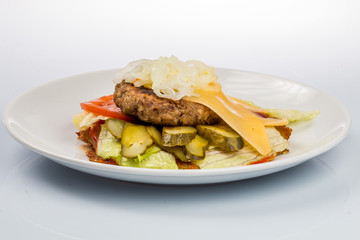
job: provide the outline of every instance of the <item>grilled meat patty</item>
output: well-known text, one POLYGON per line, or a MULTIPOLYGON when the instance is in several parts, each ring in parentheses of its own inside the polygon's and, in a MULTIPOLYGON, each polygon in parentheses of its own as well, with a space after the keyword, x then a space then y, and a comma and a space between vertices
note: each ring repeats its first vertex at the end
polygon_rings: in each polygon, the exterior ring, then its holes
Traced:
POLYGON ((176 100, 158 97, 153 91, 153 90, 142 87, 136 87, 129 83, 123 81, 115 86, 114 101, 124 114, 136 117, 142 121, 154 124, 163 125, 170 125, 174 126, 185 125, 207 125, 219 123, 221 119, 217 114, 207 107, 200 104, 187 101, 182 99, 176 100))

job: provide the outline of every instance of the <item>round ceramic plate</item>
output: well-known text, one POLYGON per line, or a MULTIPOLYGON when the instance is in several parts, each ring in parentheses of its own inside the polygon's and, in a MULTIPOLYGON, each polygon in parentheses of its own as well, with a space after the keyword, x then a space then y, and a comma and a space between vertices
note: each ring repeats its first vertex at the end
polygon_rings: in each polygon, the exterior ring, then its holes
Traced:
POLYGON ((3 121, 10 134, 18 141, 34 151, 70 168, 96 175, 121 180, 147 183, 166 184, 200 184, 233 181, 255 177, 277 172, 294 166, 325 152, 337 145, 348 133, 351 121, 348 113, 344 107, 332 97, 316 89, 295 82, 272 76, 236 70, 222 69, 217 69, 217 73, 224 92, 228 95, 239 98, 249 100, 265 108, 279 108, 305 110, 320 110, 321 114, 313 120, 292 125, 293 131, 290 141, 289 153, 278 157, 274 161, 255 165, 215 169, 191 170, 175 170, 147 169, 126 167, 90 162, 81 148, 82 143, 78 140, 72 122, 72 116, 80 111, 79 103, 112 93, 114 88, 113 78, 117 70, 115 69, 84 74, 70 77, 51 82, 29 91, 15 99, 8 107, 3 116, 3 121))

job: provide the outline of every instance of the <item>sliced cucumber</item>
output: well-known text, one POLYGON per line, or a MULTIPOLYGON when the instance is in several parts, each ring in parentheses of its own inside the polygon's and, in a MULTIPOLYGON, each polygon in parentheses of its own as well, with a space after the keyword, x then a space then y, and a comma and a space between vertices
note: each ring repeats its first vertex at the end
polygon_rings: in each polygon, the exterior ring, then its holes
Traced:
POLYGON ((144 153, 148 146, 152 145, 153 141, 147 130, 145 126, 141 125, 126 123, 125 127, 123 130, 121 138, 121 155, 128 158, 134 158, 138 155, 140 155, 144 153))
POLYGON ((122 120, 118 119, 117 119, 110 118, 105 121, 105 125, 109 132, 114 136, 119 139, 121 138, 123 130, 126 124, 126 122, 122 120))
POLYGON ((193 127, 189 126, 178 126, 174 127, 163 127, 162 132, 162 141, 164 146, 170 146, 168 147, 177 146, 182 146, 187 144, 191 142, 191 140, 195 138, 197 130, 193 127))
POLYGON ((211 144, 220 148, 226 151, 234 151, 239 150, 244 147, 244 143, 242 137, 231 128, 229 126, 225 125, 217 124, 219 125, 199 125, 196 127, 199 135, 203 137, 208 140, 209 140, 210 144, 211 144))

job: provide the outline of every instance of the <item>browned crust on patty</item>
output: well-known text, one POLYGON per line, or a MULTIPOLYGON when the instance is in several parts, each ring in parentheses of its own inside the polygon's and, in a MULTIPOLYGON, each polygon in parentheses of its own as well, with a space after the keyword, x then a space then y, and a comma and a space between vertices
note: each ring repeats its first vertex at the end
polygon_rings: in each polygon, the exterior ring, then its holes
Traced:
POLYGON ((207 107, 200 104, 187 101, 182 99, 176 100, 158 97, 153 91, 153 90, 142 87, 135 87, 131 84, 127 83, 124 81, 116 85, 114 95, 114 101, 124 114, 131 116, 136 117, 142 121, 154 124, 175 126, 182 125, 200 125, 204 124, 207 125, 219 123, 221 119, 217 114, 207 107))

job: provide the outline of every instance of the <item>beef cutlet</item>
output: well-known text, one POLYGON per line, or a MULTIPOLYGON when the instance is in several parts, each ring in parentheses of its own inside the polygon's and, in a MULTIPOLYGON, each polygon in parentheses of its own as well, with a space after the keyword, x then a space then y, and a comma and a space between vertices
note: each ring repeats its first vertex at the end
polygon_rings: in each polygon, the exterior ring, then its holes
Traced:
POLYGON ((198 103, 187 101, 182 99, 178 100, 173 100, 171 99, 158 97, 152 90, 144 87, 136 87, 129 83, 123 81, 115 86, 114 101, 124 114, 138 118, 142 121, 154 124, 174 126, 187 125, 191 126, 200 125, 209 125, 218 123, 222 120, 217 114, 207 107, 198 103))

